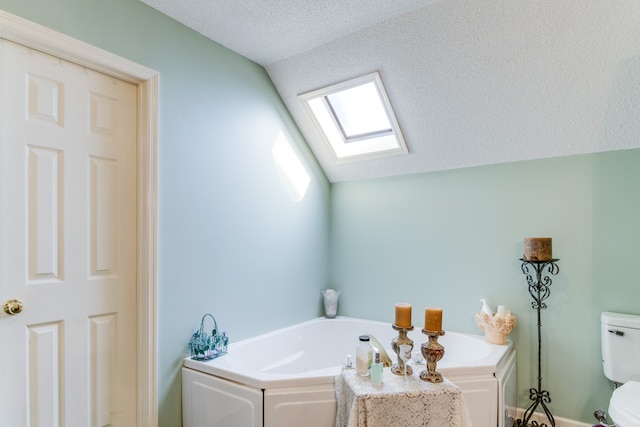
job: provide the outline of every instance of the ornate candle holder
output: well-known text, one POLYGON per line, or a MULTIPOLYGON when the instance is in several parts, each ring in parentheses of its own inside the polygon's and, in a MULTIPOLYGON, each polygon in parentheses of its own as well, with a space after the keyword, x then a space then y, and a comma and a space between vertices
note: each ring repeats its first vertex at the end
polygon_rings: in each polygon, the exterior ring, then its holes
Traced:
MULTIPOLYGON (((532 402, 528 409, 524 413, 522 419, 518 419, 514 425, 518 427, 525 427, 529 426, 529 422, 538 406, 541 406, 549 422, 551 427, 556 427, 554 418, 546 404, 551 402, 549 391, 542 390, 541 356, 542 352, 541 327, 541 309, 546 309, 547 305, 545 301, 550 295, 550 288, 552 281, 549 275, 557 275, 560 269, 556 263, 560 259, 536 260, 530 260, 522 258, 521 271, 526 275, 529 293, 533 300, 531 304, 533 309, 537 310, 537 338, 538 342, 537 365, 538 371, 537 384, 537 388, 533 387, 529 389, 529 395, 532 402)), ((545 422, 540 424, 536 421, 532 421, 531 426, 549 427, 545 422)))
POLYGON ((413 341, 407 335, 408 332, 413 330, 414 326, 406 327, 400 327, 393 323, 392 328, 400 333, 400 334, 391 341, 392 350, 396 353, 398 362, 392 365, 391 370, 393 374, 402 376, 407 374, 412 375, 413 371, 411 367, 404 361, 409 359, 413 348, 413 341), (405 355, 404 359, 402 356, 401 346, 406 350, 404 346, 409 346, 408 353, 408 358, 406 355, 408 351, 404 351, 405 355))
POLYGON ((445 334, 445 330, 437 331, 430 331, 422 328, 422 333, 428 336, 428 342, 421 344, 421 352, 426 361, 426 369, 420 373, 420 378, 425 381, 436 383, 439 383, 443 381, 442 375, 436 371, 437 362, 444 356, 445 349, 442 345, 438 343, 438 337, 445 334))

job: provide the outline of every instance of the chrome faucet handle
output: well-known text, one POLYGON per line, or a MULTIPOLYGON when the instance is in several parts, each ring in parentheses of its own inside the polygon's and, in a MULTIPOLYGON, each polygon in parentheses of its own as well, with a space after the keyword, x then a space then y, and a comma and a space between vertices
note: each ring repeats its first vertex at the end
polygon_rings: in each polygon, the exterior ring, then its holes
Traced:
POLYGON ((353 369, 353 363, 351 357, 351 355, 347 355, 345 363, 343 367, 345 369, 353 369))

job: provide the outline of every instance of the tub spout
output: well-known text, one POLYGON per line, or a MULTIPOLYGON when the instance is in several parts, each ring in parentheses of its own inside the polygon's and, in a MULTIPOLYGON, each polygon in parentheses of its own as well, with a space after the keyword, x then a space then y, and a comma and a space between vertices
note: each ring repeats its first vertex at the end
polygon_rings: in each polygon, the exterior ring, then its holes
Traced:
POLYGON ((380 361, 384 367, 391 367, 393 363, 391 359, 384 348, 381 344, 374 336, 370 334, 365 334, 369 337, 371 345, 376 349, 377 349, 380 355, 380 361))

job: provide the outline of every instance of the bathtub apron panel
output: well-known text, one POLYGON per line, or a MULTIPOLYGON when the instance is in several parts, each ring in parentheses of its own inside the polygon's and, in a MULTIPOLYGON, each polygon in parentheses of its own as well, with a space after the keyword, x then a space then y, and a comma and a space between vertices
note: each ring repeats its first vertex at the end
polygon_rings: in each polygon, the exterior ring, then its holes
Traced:
POLYGON ((293 388, 264 390, 264 403, 265 407, 264 420, 264 427, 334 426, 336 417, 336 402, 335 387, 331 385, 322 385, 293 388))
POLYGON ((451 377, 446 377, 461 389, 465 404, 473 421, 473 427, 493 427, 497 426, 498 384, 496 378, 468 378, 464 379, 451 377))
POLYGON ((182 368, 183 412, 183 427, 230 427, 234 426, 253 427, 263 427, 263 391, 232 382, 186 368, 182 368))
POLYGON ((516 350, 509 353, 503 361, 498 365, 496 376, 499 383, 498 416, 498 427, 512 427, 516 419, 517 403, 517 388, 516 365, 516 350))

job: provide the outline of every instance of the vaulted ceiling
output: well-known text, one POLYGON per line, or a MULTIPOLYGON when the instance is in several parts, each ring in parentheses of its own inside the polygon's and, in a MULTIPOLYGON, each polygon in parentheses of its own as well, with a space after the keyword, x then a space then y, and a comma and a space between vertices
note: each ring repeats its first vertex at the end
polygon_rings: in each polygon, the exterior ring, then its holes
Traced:
POLYGON ((230 49, 264 66, 331 182, 467 167, 507 162, 640 147, 640 1, 595 2, 591 0, 350 0, 247 0, 239 2, 216 0, 142 0, 147 4, 230 49), (316 126, 304 109, 297 95, 375 71, 379 71, 410 152, 406 156, 336 163, 316 126))

